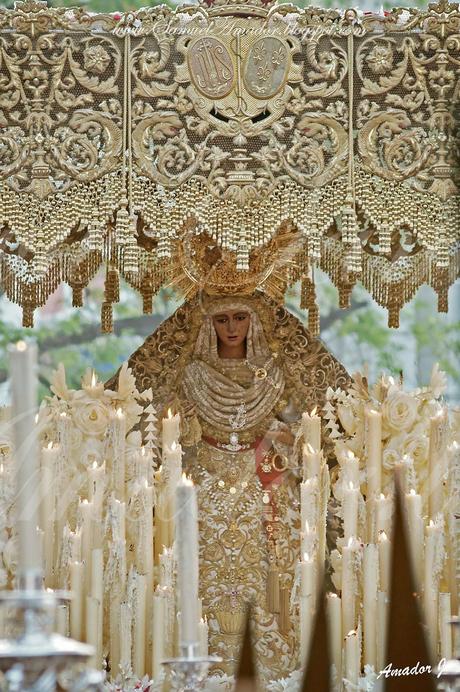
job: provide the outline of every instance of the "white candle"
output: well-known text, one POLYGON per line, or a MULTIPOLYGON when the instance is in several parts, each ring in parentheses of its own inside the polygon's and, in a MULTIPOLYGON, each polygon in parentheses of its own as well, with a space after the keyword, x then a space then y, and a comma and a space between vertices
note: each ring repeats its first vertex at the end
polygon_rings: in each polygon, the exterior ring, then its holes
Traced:
POLYGON ((387 624, 388 618, 388 600, 387 593, 378 590, 377 597, 377 644, 376 651, 377 665, 376 670, 380 671, 385 665, 387 624))
POLYGON ((449 622, 452 616, 451 609, 451 593, 439 593, 439 621, 440 643, 440 657, 448 660, 452 658, 453 654, 452 647, 452 628, 449 622))
POLYGON ((39 543, 36 539, 36 529, 38 522, 40 495, 39 451, 36 433, 35 417, 37 405, 37 348, 35 344, 26 344, 23 340, 14 345, 8 346, 11 381, 12 412, 15 446, 16 523, 18 538, 18 560, 17 573, 20 579, 27 574, 34 574, 34 586, 41 588, 42 558, 40 554, 39 543))
POLYGON ((176 526, 177 566, 177 580, 179 591, 179 598, 181 617, 181 647, 198 643, 197 623, 198 597, 198 524, 196 490, 192 481, 184 476, 178 484, 176 492, 177 519, 176 526))
POLYGON ((94 515, 97 520, 102 519, 102 509, 105 484, 105 462, 100 466, 98 466, 97 462, 93 462, 92 466, 88 470, 88 498, 94 505, 94 515))
POLYGON ((382 591, 389 592, 390 570, 390 555, 391 545, 386 534, 383 530, 378 537, 379 569, 380 567, 380 587, 382 591))
POLYGON ((93 642, 96 647, 96 662, 102 661, 103 631, 103 553, 102 549, 96 549, 91 551, 91 596, 94 602, 91 607, 97 608, 97 637, 94 638, 93 642))
POLYGON ((352 537, 357 536, 358 532, 358 512, 359 490, 350 482, 348 487, 344 488, 343 493, 343 505, 344 527, 344 538, 347 542, 352 537))
POLYGON ((367 498, 374 497, 380 493, 381 485, 382 452, 382 417, 381 413, 370 408, 365 408, 365 439, 366 457, 367 485, 367 498))
POLYGON ((198 627, 199 631, 200 651, 200 655, 206 657, 208 656, 208 625, 205 619, 201 618, 199 622, 199 626, 198 627))
POLYGON ((317 453, 321 448, 321 418, 316 413, 316 406, 311 413, 305 412, 302 415, 302 426, 305 443, 308 443, 317 453))
POLYGON ((93 504, 85 499, 79 502, 79 511, 81 523, 81 545, 82 559, 85 564, 85 571, 88 580, 91 573, 91 552, 93 548, 93 523, 92 516, 93 504))
POLYGON ((60 447, 49 443, 47 448, 42 449, 41 454, 41 492, 42 496, 41 511, 41 525, 44 530, 44 548, 43 553, 44 557, 45 587, 54 588, 54 542, 55 530, 54 526, 55 516, 55 469, 60 447))
POLYGON ((148 482, 146 479, 140 493, 142 501, 143 511, 143 516, 141 520, 143 524, 141 535, 142 539, 139 543, 136 550, 136 565, 139 572, 144 572, 146 576, 146 581, 149 594, 153 588, 154 547, 153 538, 153 487, 148 486, 148 482))
POLYGON ((363 558, 363 614, 364 636, 364 664, 372 665, 376 670, 376 652, 377 598, 378 576, 378 553, 376 544, 369 544, 364 547, 363 558))
POLYGON ((70 538, 71 544, 71 561, 81 562, 82 558, 81 543, 81 528, 78 528, 75 532, 71 532, 70 538))
POLYGON ((318 539, 317 535, 316 528, 311 528, 307 520, 304 530, 301 534, 302 543, 301 548, 302 554, 306 553, 312 556, 316 556, 318 549, 318 539))
POLYGON ((440 550, 440 545, 442 541, 442 529, 441 525, 430 520, 429 524, 425 530, 424 592, 424 609, 426 621, 428 628, 428 635, 432 657, 436 656, 437 633, 438 619, 438 604, 437 599, 438 581, 435 568, 436 557, 440 550))
POLYGON ((94 647, 95 653, 91 660, 92 662, 92 667, 99 669, 102 663, 102 662, 98 657, 100 649, 99 650, 98 643, 99 639, 102 633, 99 633, 99 625, 100 615, 99 617, 100 606, 99 601, 91 596, 86 596, 86 616, 85 620, 86 634, 86 643, 87 643, 94 647))
POLYGON ((166 417, 162 421, 162 441, 163 453, 166 448, 171 448, 173 442, 178 442, 180 433, 180 418, 179 414, 173 415, 172 411, 169 409, 166 417))
POLYGON ((152 647, 152 672, 154 680, 158 680, 160 676, 162 669, 161 663, 165 657, 164 646, 166 637, 165 630, 166 625, 165 612, 165 608, 166 600, 163 595, 162 588, 158 586, 153 597, 153 624, 152 647))
POLYGON ((134 672, 139 679, 145 674, 145 641, 146 619, 145 615, 146 611, 146 579, 144 575, 136 574, 136 585, 135 608, 133 647, 134 656, 133 665, 134 672))
POLYGON ((171 588, 173 581, 173 572, 174 566, 173 549, 169 549, 163 546, 163 550, 161 554, 159 559, 160 565, 160 570, 159 585, 163 588, 171 588))
POLYGON ((383 531, 387 536, 391 535, 391 524, 392 504, 392 500, 389 496, 385 496, 382 492, 378 498, 376 498, 374 506, 376 514, 376 537, 378 537, 379 533, 383 531))
POLYGON ((304 444, 302 449, 303 459, 303 474, 304 480, 317 476, 319 476, 321 468, 322 456, 321 451, 317 450, 314 450, 312 446, 308 443, 304 444))
POLYGON ((71 562, 70 567, 70 589, 73 595, 73 597, 70 603, 70 632, 71 638, 81 642, 82 638, 82 624, 83 592, 83 566, 81 562, 71 562))
POLYGON ((312 609, 312 599, 308 596, 301 596, 300 599, 300 666, 303 667, 306 665, 309 651, 314 619, 314 612, 312 609))
POLYGON ((315 477, 300 483, 301 515, 301 524, 304 528, 307 521, 310 527, 319 525, 318 524, 319 490, 318 479, 319 478, 315 477))
POLYGON ((121 596, 116 593, 110 593, 109 612, 109 640, 110 650, 111 672, 111 678, 115 679, 118 675, 120 671, 120 658, 121 636, 121 596))
POLYGON ((163 471, 166 479, 165 490, 163 498, 163 504, 165 523, 165 527, 167 534, 167 543, 169 547, 174 543, 175 525, 174 519, 176 515, 176 489, 182 474, 182 450, 181 445, 173 441, 171 448, 167 447, 163 450, 163 471))
POLYGON ((414 575, 418 589, 421 589, 423 582, 424 541, 424 528, 422 516, 422 499, 420 495, 416 493, 413 488, 411 491, 405 495, 407 511, 409 532, 409 544, 411 549, 411 553, 414 575))
POLYGON ((360 659, 359 640, 358 633, 353 630, 348 632, 345 638, 345 678, 354 686, 350 689, 356 689, 358 683, 360 672, 360 659))
POLYGON ((343 462, 343 470, 344 476, 346 483, 352 483, 352 485, 359 488, 360 484, 359 461, 357 457, 356 457, 349 449, 343 462))
POLYGON ((355 628, 356 612, 356 575, 357 563, 359 560, 359 554, 360 546, 358 542, 352 538, 350 538, 347 545, 342 547, 342 587, 341 592, 343 636, 355 628))
POLYGON ((126 603, 122 603, 120 609, 120 664, 123 669, 129 669, 132 665, 131 651, 132 647, 132 611, 130 605, 126 603))
POLYGON ((326 600, 327 606, 326 612, 328 624, 329 636, 331 642, 332 662, 336 670, 337 680, 341 680, 342 670, 342 639, 341 600, 335 593, 329 593, 326 600))
POLYGON ((121 408, 118 408, 116 412, 112 413, 111 418, 113 441, 112 476, 112 482, 116 498, 121 501, 125 501, 125 448, 126 426, 126 418, 121 408))
POLYGON ((447 454, 446 441, 446 411, 443 409, 430 419, 429 446, 428 458, 429 466, 429 515, 433 520, 439 512, 442 512, 444 505, 444 477, 446 473, 447 454))
POLYGON ((103 549, 93 549, 91 556, 91 595, 95 598, 102 602, 103 596, 103 549))
POLYGON ((316 575, 315 572, 315 561, 308 553, 304 553, 301 563, 301 596, 308 597, 313 601, 314 600, 315 592, 316 575))

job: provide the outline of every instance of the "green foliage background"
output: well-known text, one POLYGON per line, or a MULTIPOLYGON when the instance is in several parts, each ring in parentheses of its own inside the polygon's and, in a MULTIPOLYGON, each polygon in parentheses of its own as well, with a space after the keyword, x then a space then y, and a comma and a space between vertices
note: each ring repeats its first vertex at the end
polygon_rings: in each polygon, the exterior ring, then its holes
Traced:
MULTIPOLYGON (((460 301, 460 285, 453 286, 450 293, 452 305, 449 314, 437 314, 435 295, 426 287, 421 289, 414 300, 402 310, 400 328, 396 330, 388 328, 386 311, 378 307, 360 286, 354 289, 351 309, 339 310, 337 306, 337 292, 324 274, 317 273, 315 278, 321 315, 321 338, 351 373, 366 368, 373 382, 383 370, 398 377, 402 372, 408 388, 421 386, 427 383, 433 363, 437 361, 450 377, 447 397, 453 404, 460 401, 460 315, 454 313, 460 301)), ((49 393, 49 380, 60 361, 65 365, 70 386, 79 389, 81 377, 88 367, 94 368, 102 380, 107 380, 163 319, 170 315, 180 303, 179 299, 166 289, 161 291, 155 300, 153 315, 143 316, 140 297, 124 283, 121 288, 121 300, 114 308, 115 334, 105 335, 100 333, 100 308, 103 298, 103 276, 101 275, 85 290, 85 306, 79 309, 72 309, 70 291, 61 289, 62 296, 53 313, 37 310, 37 326, 33 330, 20 328, 21 312, 2 295, 0 299, 0 403, 7 403, 9 398, 7 382, 7 345, 21 338, 35 338, 38 342, 40 357, 40 398, 49 393)), ((306 324, 308 314, 299 307, 299 286, 295 286, 286 293, 286 305, 306 324)))

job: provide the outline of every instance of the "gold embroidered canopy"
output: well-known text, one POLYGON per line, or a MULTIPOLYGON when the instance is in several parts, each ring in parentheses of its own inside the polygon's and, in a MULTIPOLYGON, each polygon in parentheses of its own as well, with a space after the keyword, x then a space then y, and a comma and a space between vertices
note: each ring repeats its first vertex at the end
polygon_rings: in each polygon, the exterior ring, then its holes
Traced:
POLYGON ((360 280, 377 302, 389 309, 389 323, 397 327, 399 310, 423 282, 437 290, 440 310, 447 310, 447 289, 459 275, 460 6, 442 1, 426 10, 395 9, 385 15, 299 8, 254 0, 241 4, 219 0, 171 10, 163 5, 121 15, 92 14, 82 9, 48 8, 45 3, 28 0, 0 13, 0 281, 9 298, 24 307, 24 324, 31 326, 33 313, 63 281, 73 287, 74 305, 81 305, 82 291, 102 264, 107 267, 103 328, 111 330, 111 304, 118 299, 119 274, 142 294, 146 313, 158 288, 173 282, 186 293, 206 283, 220 290, 265 288, 272 295, 301 278, 303 306, 310 308, 310 327, 318 327, 312 268, 321 267, 338 287, 341 305, 346 307, 353 285, 360 280))

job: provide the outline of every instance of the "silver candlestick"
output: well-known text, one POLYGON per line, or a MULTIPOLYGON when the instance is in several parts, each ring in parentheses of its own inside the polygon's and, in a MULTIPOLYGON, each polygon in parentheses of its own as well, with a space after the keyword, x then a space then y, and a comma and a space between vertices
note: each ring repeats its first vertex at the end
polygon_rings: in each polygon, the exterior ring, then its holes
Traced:
POLYGON ((170 671, 172 680, 173 688, 177 692, 190 692, 201 689, 207 676, 210 665, 223 661, 219 656, 198 656, 199 643, 195 644, 181 645, 180 648, 181 655, 177 658, 173 658, 162 661, 163 665, 167 666, 170 671))
POLYGON ((101 690, 105 676, 104 672, 86 670, 84 666, 94 654, 94 649, 90 646, 52 632, 53 614, 58 604, 71 600, 71 593, 45 591, 41 588, 37 588, 41 581, 40 575, 34 571, 22 574, 19 579, 19 589, 12 591, 6 591, 0 594, 0 606, 10 606, 16 610, 16 623, 21 631, 18 635, 9 639, 0 640, 0 670, 7 686, 0 689, 12 692, 55 692, 59 683, 59 688, 75 692, 79 690, 101 690), (69 675, 69 671, 74 671, 74 675, 69 675))

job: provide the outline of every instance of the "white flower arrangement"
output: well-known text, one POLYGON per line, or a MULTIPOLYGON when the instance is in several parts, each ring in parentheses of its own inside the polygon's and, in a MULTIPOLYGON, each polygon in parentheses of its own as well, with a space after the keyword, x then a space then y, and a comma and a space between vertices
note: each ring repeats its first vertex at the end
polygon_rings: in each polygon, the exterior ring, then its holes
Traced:
MULTIPOLYGON (((403 391, 403 381, 396 381, 391 377, 383 375, 373 387, 369 388, 366 378, 359 373, 353 375, 352 384, 348 391, 328 389, 325 410, 325 417, 330 436, 334 442, 339 468, 343 465, 346 456, 351 452, 360 460, 360 483, 365 486, 365 410, 369 406, 382 414, 382 450, 383 454, 382 477, 382 493, 392 492, 393 474, 395 463, 405 462, 411 486, 426 498, 428 490, 426 486, 428 471, 429 437, 430 419, 445 408, 440 398, 446 389, 446 375, 435 365, 432 371, 429 385, 410 392, 403 391)), ((336 497, 340 496, 340 488, 337 484, 333 491, 336 497)), ((452 441, 456 433, 452 430, 452 441)))

